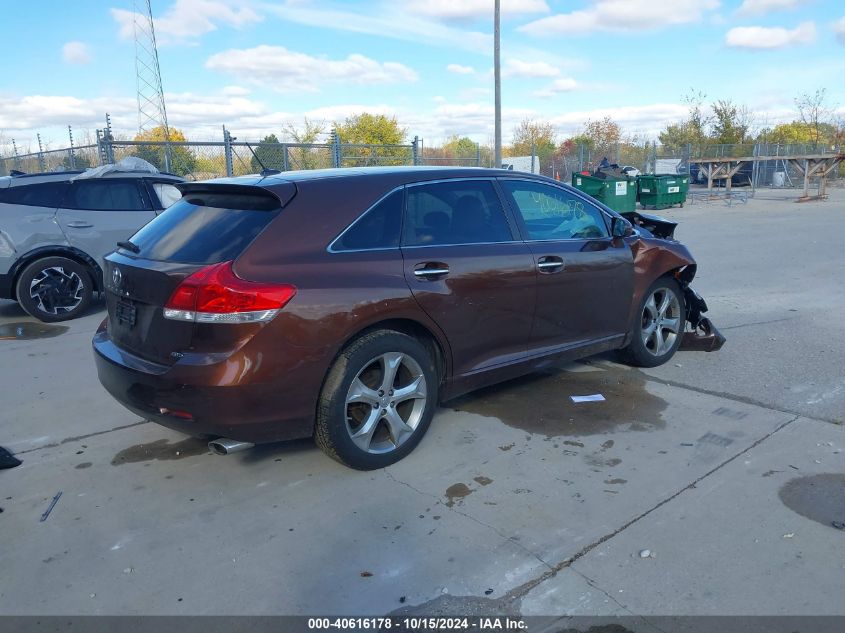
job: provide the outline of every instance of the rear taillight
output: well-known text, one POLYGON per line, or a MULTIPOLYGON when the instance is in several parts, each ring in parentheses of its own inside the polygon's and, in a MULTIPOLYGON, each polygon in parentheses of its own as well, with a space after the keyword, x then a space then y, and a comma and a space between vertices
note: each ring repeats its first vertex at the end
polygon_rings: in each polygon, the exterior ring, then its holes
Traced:
POLYGON ((272 319, 296 293, 296 286, 248 281, 236 276, 232 269, 232 262, 228 261, 203 268, 184 279, 174 291, 164 308, 164 318, 192 322, 227 323, 263 322, 272 319))

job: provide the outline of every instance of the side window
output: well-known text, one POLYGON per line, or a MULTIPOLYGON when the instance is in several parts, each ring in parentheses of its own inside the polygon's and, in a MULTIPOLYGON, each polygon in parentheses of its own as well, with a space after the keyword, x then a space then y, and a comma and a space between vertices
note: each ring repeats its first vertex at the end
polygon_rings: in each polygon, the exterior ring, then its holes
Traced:
POLYGON ((47 182, 45 183, 10 187, 0 190, 0 203, 56 208, 60 205, 65 192, 68 187, 68 182, 47 182))
POLYGON ((333 244, 332 248, 336 251, 370 249, 398 247, 399 243, 401 218, 402 214, 403 190, 394 192, 370 209, 354 222, 333 244))
POLYGON ((491 182, 482 180, 462 180, 408 187, 407 205, 403 235, 403 246, 413 246, 485 243, 511 241, 513 237, 497 195, 491 182))
POLYGON ((582 239, 593 239, 610 236, 601 210, 583 199, 564 189, 536 182, 519 180, 501 179, 500 183, 507 194, 512 198, 513 204, 522 217, 527 231, 528 238, 532 240, 582 239))
POLYGON ((73 183, 71 187, 64 206, 75 209, 86 210, 114 210, 137 211, 149 209, 135 180, 91 180, 80 180, 73 183))
POLYGON ((176 202, 181 199, 182 195, 180 191, 173 185, 169 183, 155 182, 152 185, 153 189, 161 204, 162 208, 166 209, 176 202))

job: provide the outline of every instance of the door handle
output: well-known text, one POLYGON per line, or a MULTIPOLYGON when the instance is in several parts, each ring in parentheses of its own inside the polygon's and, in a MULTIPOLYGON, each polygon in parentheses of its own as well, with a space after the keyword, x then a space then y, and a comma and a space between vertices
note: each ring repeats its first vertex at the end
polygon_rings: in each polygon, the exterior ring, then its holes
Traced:
POLYGON ((414 275, 418 280, 431 281, 441 278, 449 274, 450 271, 448 265, 441 262, 426 262, 415 265, 414 275))
POLYGON ((90 228, 94 225, 91 223, 79 220, 75 220, 67 222, 67 226, 71 228, 90 228))
POLYGON ((564 269, 565 264, 562 258, 558 256, 543 256, 538 259, 537 267, 541 273, 547 273, 547 274, 559 272, 564 269))

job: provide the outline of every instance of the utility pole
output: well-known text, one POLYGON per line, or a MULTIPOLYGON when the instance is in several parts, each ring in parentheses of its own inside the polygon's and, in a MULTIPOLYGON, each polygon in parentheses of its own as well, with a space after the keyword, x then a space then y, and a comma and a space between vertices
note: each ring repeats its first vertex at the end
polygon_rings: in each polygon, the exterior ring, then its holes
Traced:
POLYGON ((501 168, 502 162, 502 141, 501 118, 501 92, 500 59, 500 0, 494 0, 494 68, 495 98, 494 149, 494 168, 501 168))

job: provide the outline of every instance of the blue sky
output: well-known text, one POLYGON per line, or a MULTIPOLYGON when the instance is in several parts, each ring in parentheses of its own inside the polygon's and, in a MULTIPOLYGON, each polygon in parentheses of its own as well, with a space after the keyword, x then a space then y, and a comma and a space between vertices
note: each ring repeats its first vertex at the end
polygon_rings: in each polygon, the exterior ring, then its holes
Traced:
MULTIPOLYGON (((487 143, 492 136, 492 0, 152 0, 169 121, 199 141, 219 138, 222 123, 241 139, 256 138, 307 117, 328 123, 363 110, 395 115, 411 136, 420 135, 431 146, 456 133, 487 143)), ((756 126, 791 120, 795 95, 825 86, 831 103, 845 116, 845 4, 837 0, 502 0, 503 124, 506 142, 515 124, 525 117, 551 121, 563 137, 575 133, 586 119, 612 115, 626 130, 652 139, 662 126, 683 116, 681 97, 693 88, 713 99, 730 99, 748 105, 756 114, 756 126)), ((131 0, 75 0, 71 11, 66 3, 23 3, 4 15, 4 34, 0 48, 5 63, 0 84, 0 145, 12 138, 25 147, 38 131, 54 147, 61 146, 70 123, 78 138, 102 126, 108 110, 118 134, 131 135, 138 131, 131 0)))

